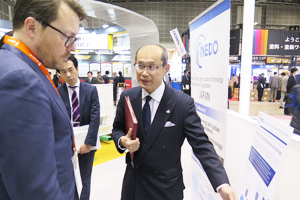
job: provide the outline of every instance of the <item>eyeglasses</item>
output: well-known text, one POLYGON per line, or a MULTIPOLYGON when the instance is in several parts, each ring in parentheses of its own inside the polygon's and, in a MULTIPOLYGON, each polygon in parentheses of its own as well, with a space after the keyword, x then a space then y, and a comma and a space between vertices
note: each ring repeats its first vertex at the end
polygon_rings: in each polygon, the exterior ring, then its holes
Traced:
POLYGON ((68 38, 66 42, 65 41, 65 46, 68 48, 69 47, 79 39, 78 37, 73 36, 69 36, 63 32, 52 26, 46 22, 45 22, 42 20, 38 20, 39 22, 47 26, 48 26, 53 29, 57 31, 63 35, 68 38))
POLYGON ((146 68, 149 69, 147 70, 153 72, 156 71, 159 67, 163 66, 163 64, 159 66, 151 65, 148 66, 140 64, 136 64, 134 65, 137 70, 142 71, 146 68))

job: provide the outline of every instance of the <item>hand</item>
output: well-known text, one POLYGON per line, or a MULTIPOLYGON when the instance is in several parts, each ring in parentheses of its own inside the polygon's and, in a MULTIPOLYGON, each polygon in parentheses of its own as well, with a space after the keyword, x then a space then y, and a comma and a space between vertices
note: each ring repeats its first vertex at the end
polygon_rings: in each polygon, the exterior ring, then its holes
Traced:
POLYGON ((90 152, 91 146, 92 145, 82 144, 79 149, 78 151, 78 155, 80 153, 81 154, 85 154, 90 152))
POLYGON ((287 89, 285 89, 284 91, 286 94, 287 90, 287 89))
POLYGON ((129 150, 130 153, 132 153, 138 150, 140 146, 140 143, 138 138, 137 138, 134 140, 131 139, 132 129, 133 128, 130 128, 126 136, 123 136, 121 139, 121 143, 125 148, 129 150))
POLYGON ((230 186, 226 185, 222 187, 221 187, 219 191, 219 193, 221 196, 223 200, 239 200, 238 198, 230 186))

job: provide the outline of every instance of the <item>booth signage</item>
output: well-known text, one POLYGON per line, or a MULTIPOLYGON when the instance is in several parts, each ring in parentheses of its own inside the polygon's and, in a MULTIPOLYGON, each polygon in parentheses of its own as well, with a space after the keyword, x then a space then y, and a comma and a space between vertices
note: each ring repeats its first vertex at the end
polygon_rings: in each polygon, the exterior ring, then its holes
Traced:
POLYGON ((76 48, 80 50, 85 49, 91 50, 96 49, 96 50, 101 49, 108 49, 108 35, 106 34, 78 34, 78 38, 79 38, 78 42, 76 44, 76 48))
POLYGON ((253 51, 253 55, 299 55, 300 53, 300 32, 298 31, 280 30, 271 30, 255 29, 254 32, 253 51))
POLYGON ((176 28, 172 30, 171 29, 170 33, 175 44, 180 55, 181 56, 185 55, 186 54, 187 54, 186 50, 183 44, 181 37, 177 28, 176 28))

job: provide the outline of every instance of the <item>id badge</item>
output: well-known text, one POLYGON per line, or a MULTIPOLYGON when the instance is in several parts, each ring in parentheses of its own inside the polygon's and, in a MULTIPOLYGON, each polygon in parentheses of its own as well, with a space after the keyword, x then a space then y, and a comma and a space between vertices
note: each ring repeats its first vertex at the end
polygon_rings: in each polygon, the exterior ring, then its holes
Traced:
POLYGON ((83 184, 82 186, 82 181, 80 173, 79 164, 77 151, 75 149, 74 154, 72 157, 72 160, 74 172, 75 181, 78 194, 79 199, 82 191, 83 184))

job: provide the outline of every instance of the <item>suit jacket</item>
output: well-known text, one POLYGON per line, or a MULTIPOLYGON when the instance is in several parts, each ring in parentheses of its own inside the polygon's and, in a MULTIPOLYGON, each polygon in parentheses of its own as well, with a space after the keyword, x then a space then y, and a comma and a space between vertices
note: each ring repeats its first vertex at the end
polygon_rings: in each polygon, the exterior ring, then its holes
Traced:
POLYGON ((269 83, 270 87, 271 88, 279 88, 280 86, 280 77, 276 75, 274 75, 270 77, 270 85, 269 83))
POLYGON ((265 78, 264 77, 260 77, 258 80, 258 83, 257 88, 264 88, 265 86, 265 78), (261 87, 262 84, 263 87, 261 87))
MULTIPOLYGON (((91 84, 97 84, 97 80, 96 77, 92 77, 90 85, 91 84)), ((88 78, 84 81, 87 83, 89 83, 89 79, 88 78)))
POLYGON ((73 130, 66 109, 62 100, 48 79, 34 62, 29 57, 13 46, 5 44, 0 52, 0 97, 0 119, 1 123, 0 134, 0 200, 21 200, 25 199, 36 200, 67 200, 74 199, 75 189, 75 184, 73 168, 71 158, 73 154, 73 130), (14 80, 18 80, 18 84, 12 84, 14 80))
POLYGON ((105 83, 109 83, 109 78, 106 74, 101 77, 104 79, 105 83))
POLYGON ((289 77, 287 85, 286 89, 287 87, 287 93, 291 93, 292 89, 296 84, 296 80, 293 74, 292 73, 289 77))
POLYGON ((182 86, 182 89, 186 88, 185 87, 185 85, 190 85, 190 79, 187 79, 186 75, 183 75, 182 78, 182 84, 181 82, 182 86))
POLYGON ((281 91, 284 92, 287 86, 287 84, 289 77, 290 76, 286 75, 282 77, 281 87, 281 91))
MULTIPOLYGON (((79 101, 80 105, 79 110, 80 108, 80 126, 89 124, 89 128, 85 143, 86 144, 93 146, 95 147, 98 134, 98 131, 100 123, 100 106, 99 102, 98 93, 96 87, 86 83, 82 82, 80 82, 79 101)), ((69 119, 71 118, 71 108, 69 98, 68 91, 66 83, 63 83, 58 89, 59 92, 64 103, 68 113, 69 119)))
POLYGON ((165 90, 157 111, 146 138, 143 131, 142 114, 142 91, 141 87, 136 87, 122 92, 118 105, 116 115, 113 126, 112 135, 114 141, 119 152, 123 154, 123 150, 119 148, 118 144, 119 138, 125 135, 125 110, 124 97, 129 95, 138 123, 137 136, 140 142, 140 148, 134 154, 134 169, 130 163, 130 157, 128 152, 126 156, 126 163, 128 163, 123 181, 122 200, 151 200, 155 199, 172 200, 182 200, 184 186, 180 159, 181 151, 181 147, 186 137, 196 156, 201 162, 212 184, 215 189, 223 183, 229 183, 226 173, 218 157, 201 124, 201 120, 196 112, 193 99, 189 96, 179 91, 165 85, 165 90), (175 125, 170 127, 165 127, 167 120, 175 125))

